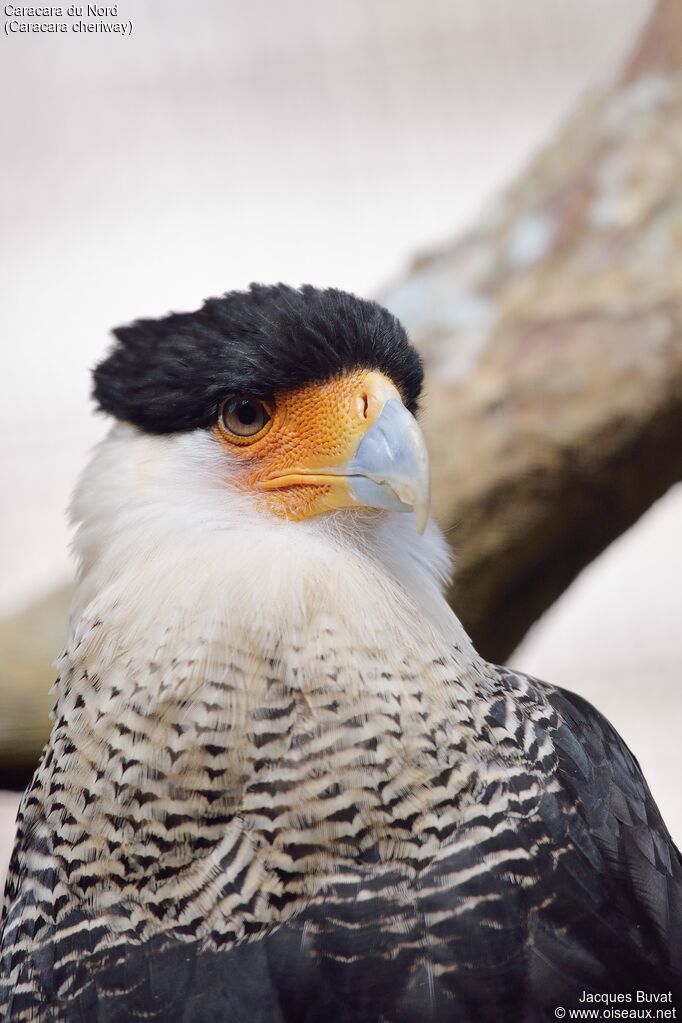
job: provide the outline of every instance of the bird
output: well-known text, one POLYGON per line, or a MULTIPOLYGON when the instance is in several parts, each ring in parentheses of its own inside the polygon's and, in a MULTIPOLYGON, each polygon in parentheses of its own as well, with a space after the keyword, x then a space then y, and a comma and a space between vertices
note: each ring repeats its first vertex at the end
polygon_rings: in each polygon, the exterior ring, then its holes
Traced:
POLYGON ((682 1006, 682 862, 633 755, 608 721, 583 698, 480 657, 445 597, 453 559, 430 510, 430 461, 418 418, 423 366, 401 323, 382 305, 333 288, 256 284, 209 299, 196 311, 139 320, 114 330, 112 347, 94 370, 94 401, 114 421, 81 476, 72 503, 78 571, 65 648, 59 657, 51 736, 22 802, 3 906, 0 994, 1 1017, 13 1023, 120 1023, 131 1020, 215 1023, 539 1023, 591 1004, 682 1006))

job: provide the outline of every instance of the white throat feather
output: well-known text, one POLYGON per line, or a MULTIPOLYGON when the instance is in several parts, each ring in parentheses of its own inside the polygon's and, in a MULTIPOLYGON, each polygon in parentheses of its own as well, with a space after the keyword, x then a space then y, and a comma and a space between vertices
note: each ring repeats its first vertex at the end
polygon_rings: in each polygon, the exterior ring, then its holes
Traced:
POLYGON ((345 632, 348 643, 369 647, 455 645, 475 657, 462 627, 441 595, 450 572, 450 556, 439 529, 432 522, 420 538, 411 516, 400 513, 344 511, 301 522, 286 522, 260 510, 226 478, 225 453, 207 432, 154 437, 118 423, 97 449, 77 488, 71 513, 78 526, 74 544, 80 567, 71 620, 76 640, 94 619, 103 622, 105 629, 130 655, 153 644, 175 624, 187 644, 189 624, 205 637, 219 631, 223 642, 248 636, 262 651, 314 641, 310 629, 329 619, 345 632))

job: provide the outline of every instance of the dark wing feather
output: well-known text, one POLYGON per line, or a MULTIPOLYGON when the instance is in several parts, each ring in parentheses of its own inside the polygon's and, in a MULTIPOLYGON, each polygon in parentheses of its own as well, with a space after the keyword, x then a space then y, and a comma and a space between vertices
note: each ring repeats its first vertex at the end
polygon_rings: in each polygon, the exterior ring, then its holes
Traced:
POLYGON ((558 778, 574 809, 568 824, 569 851, 560 860, 555 883, 566 890, 563 900, 574 923, 563 946, 558 946, 560 929, 556 920, 538 943, 545 958, 557 971, 570 972, 571 955, 593 956, 604 964, 604 983, 617 979, 635 988, 638 982, 680 987, 682 983, 682 859, 668 832, 634 756, 604 716, 580 696, 552 688, 548 695, 561 720, 553 738, 558 757, 558 778))

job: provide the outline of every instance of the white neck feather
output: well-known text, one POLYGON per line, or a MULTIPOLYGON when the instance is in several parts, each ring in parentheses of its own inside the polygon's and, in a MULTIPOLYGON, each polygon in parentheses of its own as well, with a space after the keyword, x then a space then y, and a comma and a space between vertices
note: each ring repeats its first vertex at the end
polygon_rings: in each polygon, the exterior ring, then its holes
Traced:
POLYGON ((98 447, 77 488, 71 513, 78 526, 74 544, 79 564, 78 584, 72 611, 74 637, 97 618, 131 654, 140 645, 148 652, 150 639, 178 623, 193 622, 205 634, 214 630, 255 638, 262 651, 281 642, 306 641, 306 629, 329 618, 345 629, 349 641, 384 647, 394 638, 420 645, 456 644, 476 657, 463 630, 441 594, 450 572, 450 556, 440 530, 431 522, 421 538, 409 514, 366 511, 339 512, 300 522, 286 522, 258 509, 253 500, 233 487, 224 451, 208 433, 151 436, 119 423, 98 447))

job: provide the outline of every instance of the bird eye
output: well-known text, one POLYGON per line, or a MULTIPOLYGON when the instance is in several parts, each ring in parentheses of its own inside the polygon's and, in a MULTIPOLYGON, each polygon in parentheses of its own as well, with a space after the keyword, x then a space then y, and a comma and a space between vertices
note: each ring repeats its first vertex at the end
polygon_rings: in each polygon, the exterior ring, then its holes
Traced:
POLYGON ((222 407, 221 418, 222 425, 227 432, 237 438, 252 438, 261 432, 270 420, 271 416, 263 402, 259 399, 246 395, 234 395, 227 398, 222 407))

